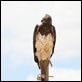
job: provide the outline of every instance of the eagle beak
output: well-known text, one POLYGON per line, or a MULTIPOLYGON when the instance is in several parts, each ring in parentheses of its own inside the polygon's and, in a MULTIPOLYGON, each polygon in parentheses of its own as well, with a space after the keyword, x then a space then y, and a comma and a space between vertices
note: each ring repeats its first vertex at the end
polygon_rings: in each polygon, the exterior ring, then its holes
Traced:
POLYGON ((40 21, 43 22, 43 19, 40 21))

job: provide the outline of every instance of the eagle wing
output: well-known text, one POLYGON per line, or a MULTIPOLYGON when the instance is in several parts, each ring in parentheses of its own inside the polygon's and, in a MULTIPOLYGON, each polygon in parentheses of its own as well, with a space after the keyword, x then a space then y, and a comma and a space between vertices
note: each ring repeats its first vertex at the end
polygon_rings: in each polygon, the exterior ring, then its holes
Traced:
POLYGON ((52 26, 52 31, 53 43, 53 47, 51 56, 51 58, 54 52, 55 45, 56 41, 56 31, 54 26, 52 26))
POLYGON ((35 62, 38 63, 38 59, 36 55, 35 54, 37 50, 35 46, 36 41, 36 37, 39 27, 39 25, 36 25, 34 30, 33 39, 33 46, 34 58, 35 62))

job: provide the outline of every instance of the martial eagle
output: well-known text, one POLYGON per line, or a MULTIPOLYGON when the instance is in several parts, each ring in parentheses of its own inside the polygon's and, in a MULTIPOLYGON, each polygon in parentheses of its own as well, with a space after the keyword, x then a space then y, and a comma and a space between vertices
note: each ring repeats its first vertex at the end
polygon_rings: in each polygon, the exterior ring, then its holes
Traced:
POLYGON ((40 68, 40 62, 41 60, 45 60, 48 59, 49 61, 52 56, 54 52, 54 49, 56 41, 56 32, 55 28, 52 24, 52 20, 51 15, 50 17, 47 13, 42 19, 41 22, 42 22, 40 25, 36 25, 34 30, 33 39, 33 45, 34 59, 36 63, 37 63, 39 68, 40 68))

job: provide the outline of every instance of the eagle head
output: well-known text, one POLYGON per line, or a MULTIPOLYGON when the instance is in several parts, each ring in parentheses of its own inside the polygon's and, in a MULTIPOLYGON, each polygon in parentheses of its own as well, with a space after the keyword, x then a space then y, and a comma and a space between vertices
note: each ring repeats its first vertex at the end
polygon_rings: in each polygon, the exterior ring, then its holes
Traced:
POLYGON ((42 21, 41 19, 42 24, 47 25, 52 25, 52 19, 50 15, 46 14, 42 19, 42 21))

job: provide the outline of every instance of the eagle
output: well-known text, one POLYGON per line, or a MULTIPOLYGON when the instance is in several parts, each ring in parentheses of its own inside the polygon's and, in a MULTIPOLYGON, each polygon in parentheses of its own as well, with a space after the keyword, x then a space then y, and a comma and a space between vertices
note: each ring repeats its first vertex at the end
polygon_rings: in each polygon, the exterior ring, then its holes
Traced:
POLYGON ((54 52, 55 45, 56 41, 56 32, 55 28, 52 24, 52 19, 50 15, 47 14, 42 18, 41 23, 40 25, 37 24, 34 29, 33 38, 33 48, 34 58, 35 62, 39 65, 38 66, 40 70, 40 61, 43 60, 43 61, 48 59, 50 62, 50 59, 52 56, 54 52))

